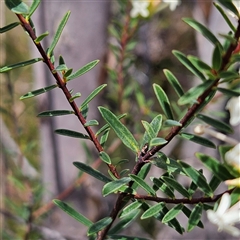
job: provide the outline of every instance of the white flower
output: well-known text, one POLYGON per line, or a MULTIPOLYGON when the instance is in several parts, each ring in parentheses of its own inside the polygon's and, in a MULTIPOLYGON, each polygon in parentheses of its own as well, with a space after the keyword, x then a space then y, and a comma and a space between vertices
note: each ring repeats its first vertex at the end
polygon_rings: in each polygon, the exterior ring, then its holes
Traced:
POLYGON ((164 0, 162 1, 169 4, 169 7, 172 12, 173 11, 175 10, 178 5, 180 5, 181 1, 182 0, 164 0))
POLYGON ((240 201, 239 201, 234 205, 230 208, 229 209, 231 202, 231 198, 229 194, 225 193, 222 197, 220 203, 216 212, 212 210, 208 210, 207 212, 207 216, 210 221, 211 222, 216 225, 218 225, 218 231, 223 231, 227 232, 233 236, 238 237, 236 236, 240 236, 240 230, 232 225, 240 221, 240 201))
POLYGON ((131 9, 130 16, 133 18, 138 17, 136 16, 141 15, 143 17, 147 17, 149 16, 149 12, 148 7, 150 3, 149 1, 133 0, 132 3, 133 8, 131 9))
POLYGON ((235 166, 238 169, 240 169, 240 143, 239 143, 236 145, 225 154, 225 159, 227 164, 235 166))
POLYGON ((229 110, 230 114, 230 124, 233 126, 235 126, 239 124, 240 122, 240 96, 238 97, 232 97, 228 102, 226 106, 226 109, 229 110))

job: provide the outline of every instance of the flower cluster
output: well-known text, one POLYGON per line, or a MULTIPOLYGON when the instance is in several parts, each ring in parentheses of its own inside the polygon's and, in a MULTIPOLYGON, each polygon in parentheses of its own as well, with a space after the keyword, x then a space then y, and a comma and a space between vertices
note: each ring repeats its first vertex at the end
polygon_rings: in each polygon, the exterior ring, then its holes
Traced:
POLYGON ((157 12, 159 7, 160 6, 164 4, 168 5, 171 11, 174 11, 179 4, 180 6, 181 1, 179 0, 171 0, 173 1, 165 0, 132 0, 132 8, 130 14, 132 18, 135 18, 139 16, 146 18, 153 14, 157 12))

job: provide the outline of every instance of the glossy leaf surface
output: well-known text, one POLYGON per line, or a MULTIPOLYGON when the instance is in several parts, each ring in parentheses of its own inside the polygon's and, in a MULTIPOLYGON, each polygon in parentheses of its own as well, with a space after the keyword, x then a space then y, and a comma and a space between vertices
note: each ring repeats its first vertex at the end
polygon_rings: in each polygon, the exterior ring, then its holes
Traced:
POLYGON ((37 115, 39 117, 47 117, 60 116, 65 115, 74 114, 74 112, 70 110, 52 110, 50 111, 46 111, 42 112, 37 115))
POLYGON ((66 129, 58 129, 54 131, 56 132, 55 133, 66 136, 76 138, 86 139, 90 139, 88 135, 78 132, 66 129))
POLYGON ((1 34, 10 30, 16 27, 21 23, 19 22, 16 22, 12 23, 2 28, 0 28, 0 34, 1 34))
POLYGON ((106 217, 102 219, 93 224, 89 227, 88 232, 87 231, 88 236, 93 235, 93 234, 98 232, 107 226, 112 222, 112 218, 110 217, 106 217))

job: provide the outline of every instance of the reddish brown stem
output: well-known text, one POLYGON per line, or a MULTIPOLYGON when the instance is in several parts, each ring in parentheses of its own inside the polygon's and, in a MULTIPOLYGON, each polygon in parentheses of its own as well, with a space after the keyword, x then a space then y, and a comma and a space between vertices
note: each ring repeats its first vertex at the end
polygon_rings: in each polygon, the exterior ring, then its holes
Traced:
MULTIPOLYGON (((99 152, 103 151, 103 149, 100 143, 92 130, 90 126, 84 126, 86 122, 86 121, 78 107, 75 101, 70 101, 71 95, 66 85, 66 83, 56 71, 54 71, 55 68, 50 59, 47 55, 41 44, 42 43, 36 43, 34 40, 37 38, 34 31, 28 21, 20 14, 16 14, 20 21, 22 26, 28 33, 32 40, 34 44, 37 48, 43 58, 45 63, 56 80, 57 84, 58 84, 59 88, 61 88, 67 100, 71 106, 75 113, 75 114, 87 132, 90 138, 98 151, 99 152)), ((119 175, 114 165, 110 164, 108 164, 108 166, 110 170, 115 177, 119 178, 119 175)))

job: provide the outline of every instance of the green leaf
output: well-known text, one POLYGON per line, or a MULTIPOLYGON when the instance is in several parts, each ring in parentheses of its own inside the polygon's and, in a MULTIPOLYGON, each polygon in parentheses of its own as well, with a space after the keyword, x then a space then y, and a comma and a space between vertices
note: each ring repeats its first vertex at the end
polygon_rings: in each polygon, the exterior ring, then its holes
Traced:
POLYGON ((152 124, 150 124, 146 121, 142 121, 144 120, 141 121, 145 129, 146 133, 149 137, 149 139, 150 139, 154 138, 156 133, 155 132, 151 125, 152 124))
POLYGON ((132 180, 128 177, 124 177, 124 178, 119 179, 115 181, 110 182, 104 185, 102 191, 102 193, 104 197, 112 193, 113 193, 117 192, 120 188, 130 182, 132 180))
POLYGON ((205 146, 211 148, 216 148, 215 144, 213 143, 209 140, 205 138, 201 137, 200 136, 187 133, 180 133, 180 136, 183 138, 199 144, 203 146, 205 146))
POLYGON ((29 92, 26 94, 20 97, 20 101, 21 100, 33 97, 49 91, 57 87, 57 85, 56 84, 46 87, 36 90, 29 92))
POLYGON ((85 127, 90 126, 95 126, 99 125, 99 122, 96 120, 91 120, 87 121, 84 125, 85 127))
POLYGON ((225 20, 225 21, 229 26, 232 30, 234 33, 236 30, 236 29, 232 23, 229 19, 225 12, 220 6, 221 5, 216 4, 218 3, 213 2, 214 5, 218 10, 221 14, 225 20))
POLYGON ((63 76, 65 80, 66 79, 67 79, 68 76, 70 76, 73 70, 72 68, 70 69, 69 69, 65 72, 63 76))
POLYGON ((165 194, 171 198, 174 199, 175 197, 173 191, 160 179, 154 177, 152 180, 154 184, 153 188, 156 192, 159 189, 165 194))
POLYGON ((216 44, 216 45, 213 52, 212 61, 212 65, 214 70, 217 71, 221 68, 222 62, 222 54, 221 49, 219 45, 220 44, 216 44))
POLYGON ((174 120, 166 119, 168 120, 164 121, 164 126, 167 127, 181 126, 183 125, 179 122, 174 120))
POLYGON ((100 143, 103 148, 107 140, 109 135, 110 129, 109 129, 107 130, 103 133, 103 134, 100 139, 100 143))
MULTIPOLYGON (((182 211, 189 219, 190 216, 192 211, 189 209, 184 205, 182 211)), ((202 222, 200 220, 197 225, 198 227, 203 228, 204 228, 204 226, 202 222)))
POLYGON ((45 111, 38 114, 37 117, 47 117, 60 116, 65 115, 74 114, 74 111, 66 110, 53 110, 49 111, 45 111))
POLYGON ((223 122, 212 118, 202 114, 198 114, 197 117, 199 119, 210 125, 215 128, 219 130, 220 131, 222 131, 228 133, 232 133, 233 131, 232 127, 231 127, 227 124, 223 122))
POLYGON ((75 72, 70 75, 66 78, 67 80, 68 81, 69 81, 78 77, 84 74, 89 71, 99 63, 99 60, 95 60, 87 64, 75 72))
POLYGON ((61 21, 55 34, 52 42, 47 52, 48 57, 50 57, 52 55, 54 48, 55 48, 58 41, 66 24, 68 20, 70 15, 70 11, 68 11, 65 15, 61 21))
POLYGON ((88 105, 85 105, 81 110, 82 116, 83 114, 84 119, 87 119, 88 111, 88 105))
POLYGON ((106 217, 102 219, 91 225, 88 230, 87 234, 88 236, 93 235, 93 234, 98 232, 106 227, 112 222, 112 218, 110 217, 106 217))
POLYGON ((235 71, 231 71, 230 70, 226 71, 221 71, 219 74, 219 78, 221 78, 221 82, 220 80, 221 83, 226 82, 227 82, 240 78, 239 74, 235 71))
POLYGON ((69 102, 73 102, 74 100, 75 99, 81 97, 81 93, 79 92, 75 93, 69 100, 69 102))
POLYGON ((88 227, 90 227, 93 223, 88 219, 86 217, 79 213, 74 209, 67 204, 57 199, 55 199, 54 198, 53 203, 56 205, 69 215, 84 225, 88 227))
POLYGON ((212 33, 212 32, 200 23, 193 19, 189 18, 183 18, 184 23, 185 22, 199 32, 215 46, 217 44, 219 44, 220 47, 221 45, 219 41, 212 33))
POLYGON ((54 71, 67 71, 68 70, 68 66, 67 68, 66 64, 61 64, 55 68, 54 71))
POLYGON ((229 179, 233 179, 234 178, 223 164, 222 164, 217 160, 214 158, 201 153, 196 153, 196 157, 211 171, 213 172, 213 173, 219 180, 224 181, 229 179))
POLYGON ((166 204, 162 202, 160 203, 159 203, 151 207, 146 211, 142 214, 141 219, 146 219, 156 215, 162 210, 165 205, 166 204))
POLYGON ((178 162, 182 167, 183 171, 185 172, 187 176, 189 176, 192 180, 198 187, 200 189, 208 196, 213 197, 213 193, 212 190, 206 181, 206 180, 202 174, 202 173, 198 171, 186 163, 181 161, 178 161, 178 162))
POLYGON ((136 201, 134 202, 133 202, 123 209, 120 215, 118 216, 121 218, 123 218, 131 213, 137 209, 141 207, 142 203, 143 202, 136 201))
POLYGON ((159 102, 161 107, 162 107, 164 114, 168 117, 166 118, 173 119, 174 119, 173 116, 171 108, 170 103, 166 94, 162 88, 157 84, 154 83, 153 86, 155 94, 159 102))
POLYGON ((163 169, 170 173, 181 173, 182 169, 180 165, 174 160, 170 158, 166 157, 167 156, 162 153, 158 153, 156 158, 152 159, 151 158, 151 163, 155 165, 159 168, 163 169))
POLYGON ((1 68, 0 69, 0 73, 6 72, 12 70, 16 68, 25 67, 25 66, 33 64, 37 62, 42 61, 42 58, 36 58, 22 62, 6 66, 5 66, 1 68))
POLYGON ((55 133, 66 136, 77 138, 86 139, 90 139, 88 135, 78 132, 66 129, 59 129, 55 130, 55 133))
POLYGON ((184 93, 184 92, 181 85, 178 80, 169 70, 165 69, 163 71, 166 77, 171 85, 174 89, 175 91, 178 95, 180 98, 184 93))
POLYGON ((114 234, 122 230, 123 229, 125 229, 130 223, 136 219, 140 212, 140 211, 141 210, 137 209, 133 211, 123 219, 118 222, 114 227, 109 230, 108 234, 114 234))
MULTIPOLYGON (((138 173, 137 176, 142 179, 145 179, 151 168, 151 164, 150 163, 146 163, 141 169, 138 173)), ((132 189, 136 190, 138 188, 139 184, 136 182, 135 181, 132 185, 132 189)))
POLYGON ((178 101, 178 104, 181 105, 196 103, 197 98, 211 86, 214 82, 210 80, 208 80, 203 83, 197 86, 192 88, 185 93, 178 101))
POLYGON ((119 120, 116 115, 115 115, 109 110, 103 107, 98 107, 99 110, 102 116, 109 125, 115 132, 119 138, 120 138, 124 145, 131 149, 132 151, 137 152, 139 151, 139 147, 137 142, 133 136, 130 132, 119 120))
POLYGON ((152 120, 150 124, 151 128, 151 132, 149 132, 148 133, 147 128, 144 134, 141 146, 142 148, 146 143, 150 143, 149 142, 152 138, 157 137, 158 134, 161 128, 162 124, 162 115, 158 114, 160 115, 158 115, 152 120), (153 129, 153 133, 152 131, 153 129), (151 133, 151 136, 150 134, 151 133))
POLYGON ((174 50, 172 51, 176 58, 189 70, 196 76, 202 80, 202 81, 206 81, 206 79, 204 75, 194 66, 191 62, 183 53, 179 51, 174 50))
POLYGON ((200 203, 196 205, 192 211, 192 213, 190 215, 188 223, 187 231, 189 232, 196 226, 197 226, 201 218, 203 207, 204 206, 200 203))
POLYGON ((167 213, 163 218, 162 221, 164 223, 168 222, 176 217, 181 211, 184 205, 182 204, 178 204, 169 211, 167 213))
POLYGON ((163 145, 167 143, 169 141, 167 141, 163 138, 155 138, 151 139, 149 146, 150 146, 150 147, 163 145))
MULTIPOLYGON (((109 124, 106 124, 96 132, 95 136, 101 135, 100 134, 105 132, 106 130, 110 129, 109 124)), ((119 120, 126 116, 127 115, 125 112, 123 115, 122 113, 119 117, 118 115, 117 117, 119 120)))
POLYGON ((209 185, 213 192, 217 189, 217 187, 223 182, 216 176, 214 174, 209 183, 209 185))
POLYGON ((164 182, 170 187, 172 187, 184 196, 188 198, 190 197, 190 195, 186 188, 185 188, 179 183, 174 179, 170 178, 171 177, 162 176, 161 179, 163 179, 164 182))
POLYGON ((23 2, 20 0, 5 0, 5 3, 8 8, 13 12, 17 14, 27 14, 29 13, 29 9, 28 5, 27 5, 23 2))
POLYGON ((38 7, 41 1, 42 0, 33 0, 33 2, 29 9, 29 13, 27 17, 29 18, 27 19, 29 19, 38 7))
POLYGON ((238 202, 240 199, 240 188, 238 187, 239 188, 235 188, 231 194, 231 206, 238 202))
POLYGON ((106 152, 103 151, 99 153, 99 155, 102 161, 103 161, 108 164, 111 164, 111 160, 109 156, 106 152))
POLYGON ((231 0, 218 0, 223 6, 232 12, 238 17, 240 17, 239 11, 238 10, 234 4, 233 4, 231 0))
POLYGON ((85 164, 81 162, 73 162, 73 165, 82 171, 87 173, 88 174, 101 181, 106 183, 111 182, 111 179, 110 179, 97 170, 94 169, 88 165, 85 164))
MULTIPOLYGON (((171 227, 176 230, 179 234, 183 234, 184 230, 184 229, 177 220, 175 217, 174 219, 173 219, 166 223, 165 224, 171 227)), ((157 215, 156 219, 162 221, 163 218, 167 213, 169 211, 167 207, 165 206, 164 206, 161 211, 160 210, 158 217, 157 215)))
POLYGON ((49 35, 49 32, 47 31, 37 37, 34 41, 36 44, 40 43, 45 37, 49 35))
POLYGON ((1 34, 10 30, 14 28, 20 24, 20 22, 16 22, 12 23, 2 28, 0 28, 0 34, 1 34))
POLYGON ((240 95, 240 91, 236 91, 228 89, 223 88, 219 88, 218 86, 217 90, 221 92, 225 95, 229 96, 230 97, 239 97, 240 95))
POLYGON ((196 68, 209 72, 213 71, 212 70, 212 68, 207 64, 197 57, 196 56, 188 55, 187 57, 192 63, 196 68))
POLYGON ((88 97, 84 100, 80 107, 80 110, 88 104, 101 90, 107 86, 107 84, 102 84, 104 85, 101 85, 92 91, 88 97))
POLYGON ((155 196, 155 192, 143 179, 138 176, 133 174, 129 174, 129 177, 135 182, 148 193, 151 195, 155 196))

